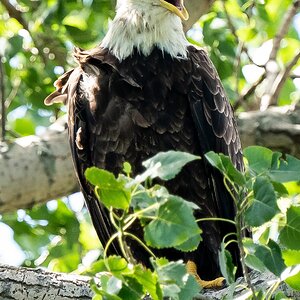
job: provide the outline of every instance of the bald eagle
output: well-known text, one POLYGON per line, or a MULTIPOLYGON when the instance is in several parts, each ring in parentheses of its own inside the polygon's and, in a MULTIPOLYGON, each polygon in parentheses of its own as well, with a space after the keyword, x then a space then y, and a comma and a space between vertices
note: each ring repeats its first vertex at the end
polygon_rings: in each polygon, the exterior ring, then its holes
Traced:
MULTIPOLYGON (((199 155, 204 159, 188 164, 176 178, 165 184, 170 192, 195 203, 201 208, 195 212, 197 219, 203 217, 216 217, 234 219, 235 211, 233 200, 224 185, 222 175, 210 166, 203 155, 210 150, 228 155, 239 170, 243 168, 241 146, 232 109, 218 75, 206 52, 188 43, 183 30, 182 21, 188 19, 188 13, 184 6, 183 0, 117 0, 116 15, 105 37, 99 46, 87 51, 76 48, 74 54, 79 66, 65 73, 55 83, 56 91, 46 98, 45 103, 49 105, 55 102, 62 102, 68 105, 69 138, 75 170, 95 228, 102 244, 105 245, 115 230, 109 220, 108 212, 95 197, 93 189, 86 181, 84 173, 87 168, 93 166, 103 168, 116 174, 120 173, 124 162, 128 161, 133 167, 134 175, 142 171, 142 161, 162 151, 177 150, 199 155)), ((227 223, 206 221, 201 223, 203 240, 196 251, 185 253, 170 249, 157 251, 158 255, 164 256, 173 260, 182 259, 187 262, 197 278, 208 280, 221 276, 218 254, 223 237, 229 233, 235 231, 235 227, 227 223)), ((148 266, 150 257, 134 240, 127 241, 136 260, 148 266)), ((239 252, 236 245, 230 245, 234 263, 239 264, 239 252)), ((111 254, 122 254, 116 242, 110 249, 111 254)), ((141 230, 136 227, 136 234, 141 230)))

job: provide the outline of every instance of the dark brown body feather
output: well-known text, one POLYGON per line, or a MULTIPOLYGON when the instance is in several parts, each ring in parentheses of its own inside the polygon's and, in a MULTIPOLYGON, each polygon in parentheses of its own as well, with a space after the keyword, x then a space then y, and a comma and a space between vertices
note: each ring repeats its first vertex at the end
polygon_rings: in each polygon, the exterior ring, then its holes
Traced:
MULTIPOLYGON (((75 56, 81 66, 62 76, 57 83, 57 91, 48 97, 47 102, 64 101, 68 103, 70 143, 75 167, 93 222, 102 244, 106 244, 114 231, 108 219, 107 212, 97 201, 91 188, 86 182, 83 175, 86 168, 92 166, 104 168, 117 174, 121 171, 123 162, 128 161, 133 166, 135 174, 142 171, 141 162, 159 152, 173 149, 201 155, 211 150, 229 155, 238 169, 243 169, 241 147, 231 106, 226 98, 221 82, 210 60, 205 52, 189 45, 188 52, 188 59, 174 59, 157 48, 147 57, 136 52, 120 63, 107 49, 97 48, 87 51, 76 50, 75 56)), ((234 218, 234 209, 233 202, 223 184, 222 176, 203 159, 187 165, 176 178, 166 184, 170 192, 198 204, 201 209, 196 212, 197 217, 211 217, 234 218)), ((164 255, 171 259, 191 259, 197 262, 200 275, 205 279, 219 276, 218 251, 222 239, 227 233, 236 230, 226 223, 218 222, 202 222, 201 226, 203 230, 203 241, 197 251, 185 254, 174 250, 159 251, 159 255, 164 255)), ((128 241, 136 259, 148 265, 148 255, 132 241, 128 241)), ((239 263, 238 249, 233 246, 231 250, 236 264, 239 263)), ((110 252, 120 254, 118 245, 114 244, 110 252)))

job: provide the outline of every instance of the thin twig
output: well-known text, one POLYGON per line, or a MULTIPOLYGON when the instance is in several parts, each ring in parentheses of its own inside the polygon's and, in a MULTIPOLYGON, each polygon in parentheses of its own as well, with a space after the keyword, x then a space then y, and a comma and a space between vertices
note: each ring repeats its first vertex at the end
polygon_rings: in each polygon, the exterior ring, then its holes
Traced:
POLYGON ((261 77, 246 90, 239 98, 233 106, 234 110, 235 110, 241 105, 245 102, 245 100, 251 96, 255 91, 258 86, 262 83, 266 76, 266 73, 264 72, 261 77))
POLYGON ((251 290, 253 299, 256 300, 258 300, 257 299, 254 287, 252 284, 249 274, 248 269, 245 262, 245 258, 246 254, 245 255, 244 247, 242 239, 243 235, 242 230, 242 223, 241 218, 239 212, 236 216, 235 221, 236 221, 237 239, 238 247, 240 252, 242 269, 243 271, 244 278, 248 286, 251 290))
MULTIPOLYGON (((263 111, 267 109, 271 104, 276 105, 280 90, 287 78, 282 76, 279 70, 279 66, 276 60, 277 56, 280 46, 282 40, 288 31, 293 18, 296 14, 300 6, 300 0, 295 0, 284 15, 283 20, 273 40, 273 46, 266 66, 272 66, 269 68, 266 80, 265 90, 261 98, 260 110, 263 111), (276 91, 277 95, 275 97, 274 94, 276 91)), ((289 71, 287 74, 291 73, 289 71)))
POLYGON ((292 69, 296 64, 300 58, 300 50, 296 55, 290 62, 286 67, 285 70, 278 75, 276 82, 275 81, 272 95, 272 102, 273 104, 277 103, 278 98, 281 90, 289 75, 292 69))
POLYGON ((276 35, 273 40, 273 45, 272 50, 269 57, 269 61, 276 60, 277 54, 280 47, 280 44, 282 40, 286 34, 289 28, 291 22, 293 18, 296 14, 300 6, 300 0, 295 0, 284 16, 283 21, 276 35))
POLYGON ((42 50, 43 46, 38 39, 35 39, 35 38, 31 31, 30 31, 28 22, 24 19, 23 14, 20 10, 19 10, 7 0, 0 0, 0 4, 1 2, 7 11, 10 17, 15 19, 22 25, 25 30, 27 30, 30 35, 34 45, 39 50, 39 54, 42 59, 43 62, 46 66, 47 62, 47 58, 42 50))
POLYGON ((6 115, 5 98, 5 94, 4 77, 4 73, 2 60, 2 56, 0 54, 0 90, 1 108, 1 139, 3 143, 5 141, 6 133, 6 115))
POLYGON ((250 56, 248 48, 241 42, 236 32, 237 31, 234 25, 230 15, 226 7, 225 0, 223 0, 222 3, 223 8, 227 22, 229 28, 236 41, 237 44, 241 44, 242 46, 240 51, 241 53, 244 52, 247 56, 250 62, 255 65, 259 67, 265 68, 265 65, 261 65, 254 62, 251 56, 250 56))

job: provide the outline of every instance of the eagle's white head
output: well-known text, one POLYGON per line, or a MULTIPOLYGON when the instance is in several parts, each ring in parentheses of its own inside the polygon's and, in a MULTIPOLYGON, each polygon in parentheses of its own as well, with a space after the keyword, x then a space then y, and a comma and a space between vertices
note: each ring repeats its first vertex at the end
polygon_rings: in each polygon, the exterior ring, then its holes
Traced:
POLYGON ((188 13, 183 4, 183 0, 117 0, 116 15, 111 24, 108 32, 101 44, 101 47, 108 48, 120 61, 130 56, 135 48, 145 56, 149 55, 155 46, 159 48, 164 52, 168 53, 173 57, 186 58, 187 52, 187 47, 188 43, 185 37, 182 25, 182 20, 188 20, 188 13))

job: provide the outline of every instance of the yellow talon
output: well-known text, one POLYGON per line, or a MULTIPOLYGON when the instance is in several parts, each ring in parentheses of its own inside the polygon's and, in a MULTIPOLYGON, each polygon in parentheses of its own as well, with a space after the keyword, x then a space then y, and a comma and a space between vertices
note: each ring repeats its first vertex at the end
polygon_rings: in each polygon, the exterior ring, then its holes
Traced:
POLYGON ((202 280, 199 276, 197 272, 197 268, 196 264, 192 261, 189 260, 186 265, 187 271, 190 274, 194 276, 196 280, 202 287, 207 289, 209 288, 213 289, 225 287, 224 286, 226 282, 226 281, 224 277, 219 277, 213 280, 209 281, 202 280))

